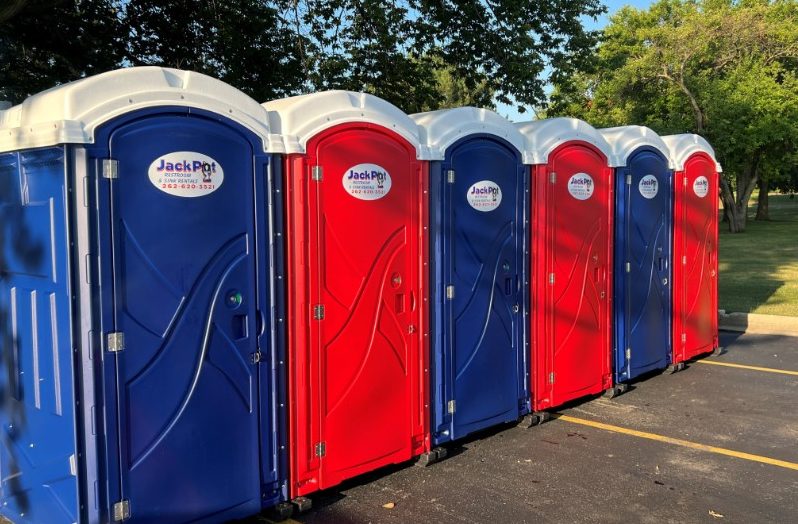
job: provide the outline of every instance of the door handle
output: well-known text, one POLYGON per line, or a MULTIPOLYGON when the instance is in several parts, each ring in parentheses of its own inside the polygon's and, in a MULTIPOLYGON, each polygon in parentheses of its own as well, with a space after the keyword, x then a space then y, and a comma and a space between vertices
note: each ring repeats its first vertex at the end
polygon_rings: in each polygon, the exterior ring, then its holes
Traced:
POLYGON ((505 279, 505 294, 508 295, 508 296, 512 294, 512 277, 509 277, 505 279))
POLYGON ((398 314, 404 313, 405 309, 405 299, 403 293, 397 293, 395 296, 395 312, 398 314))
POLYGON ((244 339, 248 337, 248 316, 245 314, 241 315, 234 315, 232 318, 232 333, 235 340, 239 340, 244 339))

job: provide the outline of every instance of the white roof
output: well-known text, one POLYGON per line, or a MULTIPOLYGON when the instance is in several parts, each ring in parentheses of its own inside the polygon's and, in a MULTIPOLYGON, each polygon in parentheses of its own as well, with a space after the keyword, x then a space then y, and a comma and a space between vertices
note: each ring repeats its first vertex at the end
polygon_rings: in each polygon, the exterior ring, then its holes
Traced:
POLYGON ((606 140, 613 150, 614 162, 616 166, 626 166, 630 155, 634 153, 640 147, 648 146, 657 150, 668 160, 669 168, 673 168, 670 152, 667 146, 657 134, 651 129, 644 126, 630 125, 610 128, 600 129, 599 132, 606 140))
POLYGON ((428 148, 422 145, 418 127, 408 115, 394 105, 374 95, 340 90, 333 90, 291 97, 264 103, 263 105, 271 114, 272 129, 284 136, 286 153, 305 153, 308 140, 326 129, 336 125, 352 122, 370 123, 394 131, 407 140, 416 148, 418 159, 429 159, 428 148))
POLYGON ((675 170, 680 171, 684 170, 684 166, 689 157, 694 154, 699 152, 703 152, 709 155, 715 163, 718 173, 722 172, 722 167, 716 158, 714 150, 708 142, 704 138, 699 135, 693 134, 678 134, 676 135, 663 136, 662 139, 669 149, 675 170))
POLYGON ((420 127, 422 142, 426 144, 430 150, 431 160, 441 160, 445 158, 446 149, 460 139, 470 135, 484 133, 499 137, 507 141, 520 152, 524 153, 524 137, 511 122, 491 110, 472 107, 462 107, 409 115, 420 127))
POLYGON ((519 131, 524 135, 526 142, 526 151, 531 157, 531 164, 546 164, 550 153, 564 143, 574 141, 583 141, 596 147, 608 158, 608 165, 614 167, 612 149, 599 132, 587 122, 574 118, 559 117, 515 124, 519 131))
POLYGON ((61 144, 93 143, 96 128, 111 119, 132 111, 166 105, 198 108, 224 116, 237 122, 252 131, 262 139, 265 151, 280 151, 282 143, 279 137, 271 134, 268 123, 268 113, 255 101, 237 89, 219 80, 194 72, 150 66, 115 70, 55 87, 30 97, 21 104, 0 112, 0 151, 10 151, 61 144))

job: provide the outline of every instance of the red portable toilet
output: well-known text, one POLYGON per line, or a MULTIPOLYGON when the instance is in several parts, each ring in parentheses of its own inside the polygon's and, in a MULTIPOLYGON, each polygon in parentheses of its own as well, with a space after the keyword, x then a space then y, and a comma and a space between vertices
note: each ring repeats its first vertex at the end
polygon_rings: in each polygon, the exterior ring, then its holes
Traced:
POLYGON ((681 134, 662 137, 669 149, 675 165, 674 187, 673 250, 673 303, 672 324, 673 347, 672 370, 678 370, 684 368, 684 362, 702 354, 718 350, 718 296, 717 291, 718 277, 718 212, 719 174, 722 170, 709 143, 703 137, 693 134, 681 134))
POLYGON ((288 300, 289 417, 290 495, 302 509, 310 502, 303 496, 388 464, 405 461, 429 449, 427 283, 427 227, 428 169, 427 154, 420 141, 416 124, 402 111, 382 99, 363 93, 332 91, 284 99, 264 104, 276 129, 284 136, 287 154, 285 164, 288 300))
POLYGON ((517 124, 526 140, 526 153, 532 157, 532 215, 531 350, 531 414, 527 422, 534 425, 548 418, 544 411, 574 399, 601 392, 611 387, 611 362, 613 198, 613 176, 611 148, 598 131, 584 121, 571 118, 556 118, 517 124))

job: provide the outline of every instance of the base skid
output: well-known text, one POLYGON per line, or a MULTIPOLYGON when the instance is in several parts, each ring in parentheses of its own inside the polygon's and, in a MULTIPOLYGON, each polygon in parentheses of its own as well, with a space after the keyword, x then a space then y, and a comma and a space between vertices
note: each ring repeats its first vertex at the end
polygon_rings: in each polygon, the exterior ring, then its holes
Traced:
POLYGON ((448 454, 446 448, 442 447, 436 447, 429 451, 420 455, 417 461, 416 460, 416 465, 422 467, 427 467, 432 465, 445 459, 448 454))
POLYGON ((304 513, 308 511, 312 508, 312 501, 309 497, 300 496, 293 499, 291 503, 296 513, 304 513))
POLYGON ((670 365, 667 369, 667 371, 671 374, 684 370, 686 366, 685 362, 680 362, 670 365))
POLYGON ((612 399, 626 392, 629 388, 628 384, 624 383, 619 383, 606 390, 603 395, 606 398, 612 399))
POLYGON ((539 412, 534 412, 525 416, 518 425, 518 427, 526 428, 530 428, 541 424, 551 419, 551 414, 546 411, 537 411, 539 412))
POLYGON ((265 516, 275 522, 280 522, 292 517, 294 513, 294 505, 290 502, 282 502, 265 511, 265 516))

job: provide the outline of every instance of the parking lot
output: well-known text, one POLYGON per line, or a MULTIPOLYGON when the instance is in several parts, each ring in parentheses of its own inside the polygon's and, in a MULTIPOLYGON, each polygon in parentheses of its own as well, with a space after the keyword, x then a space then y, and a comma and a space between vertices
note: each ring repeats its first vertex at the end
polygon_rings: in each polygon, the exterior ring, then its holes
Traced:
POLYGON ((721 343, 727 352, 691 363, 682 373, 653 375, 616 399, 594 398, 559 409, 553 420, 530 430, 509 426, 482 433, 450 450, 450 458, 425 469, 408 464, 385 469, 313 496, 314 509, 293 519, 302 523, 481 522, 798 522, 798 339, 778 336, 721 333, 721 343))

